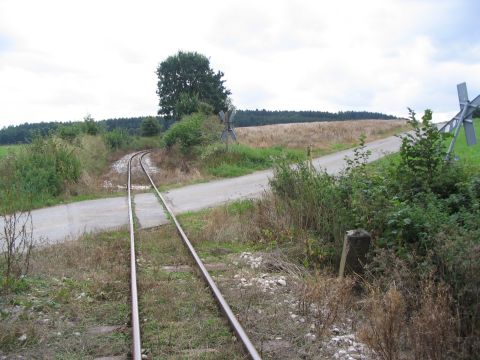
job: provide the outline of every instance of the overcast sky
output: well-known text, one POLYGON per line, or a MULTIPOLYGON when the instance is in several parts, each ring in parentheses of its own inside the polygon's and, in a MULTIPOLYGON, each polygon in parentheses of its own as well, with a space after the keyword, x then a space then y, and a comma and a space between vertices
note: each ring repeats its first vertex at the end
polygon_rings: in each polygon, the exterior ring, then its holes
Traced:
POLYGON ((240 109, 305 110, 368 110, 406 116, 408 105, 419 112, 430 107, 436 113, 446 116, 458 109, 456 84, 466 80, 471 99, 480 93, 480 0, 372 0, 332 1, 320 0, 250 1, 138 0, 134 1, 78 0, 0 0, 0 126, 27 122, 81 120, 88 112, 96 119, 157 114, 158 106, 155 69, 161 61, 180 50, 200 52, 210 58, 213 69, 223 71, 235 105, 240 109))

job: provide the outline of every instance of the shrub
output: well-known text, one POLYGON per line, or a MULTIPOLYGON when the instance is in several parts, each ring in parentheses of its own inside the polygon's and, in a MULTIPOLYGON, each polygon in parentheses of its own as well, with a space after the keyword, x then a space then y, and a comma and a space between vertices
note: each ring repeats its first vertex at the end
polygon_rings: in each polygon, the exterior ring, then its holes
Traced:
POLYGON ((122 129, 114 129, 114 130, 104 133, 103 137, 107 147, 113 150, 118 150, 126 148, 132 141, 133 140, 131 136, 125 131, 122 129))
POLYGON ((202 124, 204 120, 203 116, 199 114, 195 114, 186 117, 180 121, 172 125, 165 133, 163 137, 163 142, 168 149, 172 148, 175 143, 179 145, 183 154, 190 152, 195 145, 200 145, 202 142, 202 124))
POLYGON ((141 126, 141 135, 149 137, 150 136, 154 136, 158 134, 160 130, 160 125, 158 119, 154 117, 147 117, 142 121, 141 126))
POLYGON ((339 258, 344 232, 350 228, 353 220, 349 213, 347 208, 341 205, 345 203, 345 199, 339 187, 335 177, 329 175, 325 172, 312 169, 307 163, 301 163, 292 168, 287 162, 279 162, 274 169, 274 176, 270 182, 274 194, 280 198, 285 210, 290 216, 292 224, 295 228, 313 232, 305 240, 305 251, 308 261, 319 262, 336 263, 339 258))
MULTIPOLYGON (((0 194, 5 194, 8 189, 13 189, 16 195, 14 210, 30 208, 32 204, 35 205, 44 204, 49 200, 61 194, 69 185, 77 182, 80 177, 80 163, 72 148, 57 139, 51 138, 35 138, 32 144, 24 148, 20 151, 2 160, 1 167, 5 169, 0 176, 0 194)), ((2 200, 1 207, 8 203, 2 200)))
POLYGON ((445 133, 440 133, 435 124, 431 124, 432 115, 432 111, 427 109, 422 117, 422 122, 418 121, 415 117, 415 112, 409 108, 410 118, 408 122, 412 127, 413 131, 401 136, 402 142, 400 152, 401 160, 397 170, 397 174, 402 183, 403 191, 407 192, 413 196, 419 192, 431 189, 431 185, 442 173, 445 168, 449 166, 449 162, 445 162, 446 155, 445 140, 445 133))
POLYGON ((81 131, 81 127, 76 124, 72 124, 68 125, 60 125, 56 131, 56 134, 62 139, 68 141, 72 141, 80 135, 81 131))

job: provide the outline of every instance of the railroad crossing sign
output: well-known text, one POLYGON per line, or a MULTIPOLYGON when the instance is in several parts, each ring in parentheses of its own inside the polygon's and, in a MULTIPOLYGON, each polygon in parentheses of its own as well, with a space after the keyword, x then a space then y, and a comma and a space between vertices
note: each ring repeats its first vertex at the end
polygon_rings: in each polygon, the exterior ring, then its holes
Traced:
POLYGON ((234 109, 230 109, 232 110, 227 110, 227 112, 221 111, 219 112, 219 116, 221 120, 225 125, 225 127, 221 135, 221 140, 225 142, 226 142, 226 147, 228 151, 228 147, 229 137, 232 137, 233 141, 237 141, 237 136, 233 127, 233 119, 236 113, 234 109))
POLYGON ((459 134, 462 125, 464 126, 467 145, 470 146, 476 144, 476 137, 475 130, 472 118, 473 113, 476 108, 480 107, 480 95, 470 102, 468 99, 468 95, 466 83, 464 82, 457 85, 458 99, 459 97, 460 112, 444 125, 440 129, 441 132, 449 132, 454 131, 454 136, 447 152, 447 158, 451 154, 459 134))

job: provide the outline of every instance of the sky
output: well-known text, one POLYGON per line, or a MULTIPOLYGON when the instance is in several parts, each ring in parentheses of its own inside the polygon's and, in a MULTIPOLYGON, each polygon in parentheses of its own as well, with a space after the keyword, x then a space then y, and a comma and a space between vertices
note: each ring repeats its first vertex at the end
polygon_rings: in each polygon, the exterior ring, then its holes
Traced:
POLYGON ((133 1, 113 0, 0 0, 0 127, 27 122, 80 120, 88 114, 97 119, 151 115, 158 112, 157 79, 155 71, 159 63, 179 51, 197 51, 208 57, 214 70, 224 71, 225 86, 231 90, 233 103, 239 109, 300 110, 338 111, 357 110, 376 111, 406 117, 408 106, 420 113, 427 108, 432 109, 437 119, 448 119, 458 111, 456 84, 466 81, 471 99, 480 93, 480 0, 336 0, 219 1, 205 0, 139 0, 133 1))

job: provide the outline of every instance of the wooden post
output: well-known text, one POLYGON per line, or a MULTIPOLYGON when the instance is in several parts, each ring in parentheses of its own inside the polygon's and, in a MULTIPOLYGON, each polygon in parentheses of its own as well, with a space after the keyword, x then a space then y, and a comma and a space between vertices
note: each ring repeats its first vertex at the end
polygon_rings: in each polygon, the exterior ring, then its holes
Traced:
POLYGON ((353 273, 363 273, 363 266, 366 261, 366 257, 371 241, 371 235, 366 231, 362 229, 358 229, 352 230, 346 232, 344 239, 343 247, 339 271, 339 277, 344 277, 345 271, 353 273))

